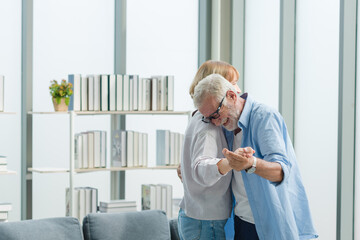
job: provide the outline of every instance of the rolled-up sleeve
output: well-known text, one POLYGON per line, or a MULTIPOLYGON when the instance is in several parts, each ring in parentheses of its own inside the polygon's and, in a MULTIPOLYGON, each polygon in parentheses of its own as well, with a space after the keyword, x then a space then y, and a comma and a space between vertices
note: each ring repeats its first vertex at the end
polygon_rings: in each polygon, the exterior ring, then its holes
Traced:
POLYGON ((226 142, 221 129, 219 128, 210 128, 200 132, 195 136, 193 140, 191 160, 192 176, 195 181, 199 184, 203 186, 210 186, 214 185, 217 181, 227 174, 223 175, 219 172, 217 164, 221 159, 223 157, 222 150, 226 146, 226 142))
POLYGON ((279 116, 272 113, 266 114, 256 118, 258 122, 254 123, 255 128, 253 128, 253 132, 254 136, 256 136, 254 144, 256 153, 254 154, 258 157, 269 162, 276 162, 280 164, 282 168, 283 172, 283 180, 280 182, 270 182, 276 186, 285 182, 287 182, 290 173, 291 167, 291 163, 287 154, 284 138, 287 133, 285 126, 283 126, 282 121, 279 116))

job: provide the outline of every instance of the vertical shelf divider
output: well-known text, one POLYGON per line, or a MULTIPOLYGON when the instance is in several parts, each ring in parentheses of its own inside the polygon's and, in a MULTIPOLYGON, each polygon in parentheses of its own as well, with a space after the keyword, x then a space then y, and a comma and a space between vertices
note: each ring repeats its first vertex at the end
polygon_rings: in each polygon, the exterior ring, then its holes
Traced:
POLYGON ((73 183, 74 179, 74 155, 74 119, 75 115, 74 111, 70 111, 70 164, 69 169, 70 167, 69 180, 69 198, 70 198, 69 202, 69 206, 70 216, 74 216, 74 212, 73 210, 75 205, 74 204, 74 197, 73 199, 74 191, 74 187, 73 183))

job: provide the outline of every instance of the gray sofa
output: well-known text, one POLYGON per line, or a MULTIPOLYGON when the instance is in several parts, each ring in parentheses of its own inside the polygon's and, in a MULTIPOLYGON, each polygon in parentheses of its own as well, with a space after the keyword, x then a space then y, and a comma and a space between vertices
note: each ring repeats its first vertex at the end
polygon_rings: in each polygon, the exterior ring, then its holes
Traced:
POLYGON ((96 213, 87 215, 84 219, 82 228, 77 218, 67 217, 33 220, 28 220, 16 222, 0 223, 0 240, 90 240, 138 240, 143 239, 170 240, 179 240, 177 229, 177 219, 168 220, 164 212, 157 210, 147 210, 149 211, 118 213, 96 213))

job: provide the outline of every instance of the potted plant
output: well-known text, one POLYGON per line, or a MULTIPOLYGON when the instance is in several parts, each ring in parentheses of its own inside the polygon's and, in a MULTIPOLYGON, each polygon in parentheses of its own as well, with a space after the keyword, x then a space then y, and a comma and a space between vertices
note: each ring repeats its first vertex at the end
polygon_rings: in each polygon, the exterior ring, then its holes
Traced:
POLYGON ((49 87, 53 102, 55 111, 66 111, 68 110, 68 106, 70 102, 70 97, 73 93, 72 86, 73 88, 72 83, 67 82, 63 79, 60 84, 55 80, 53 80, 49 83, 51 83, 50 87, 49 87))

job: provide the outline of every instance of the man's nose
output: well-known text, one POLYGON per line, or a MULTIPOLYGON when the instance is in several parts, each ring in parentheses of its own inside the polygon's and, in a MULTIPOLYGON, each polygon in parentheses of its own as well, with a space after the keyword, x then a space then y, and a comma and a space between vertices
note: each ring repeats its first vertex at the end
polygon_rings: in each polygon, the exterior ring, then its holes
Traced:
POLYGON ((214 119, 211 120, 214 125, 219 126, 221 125, 221 117, 214 119))

